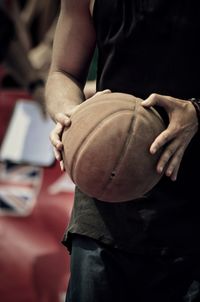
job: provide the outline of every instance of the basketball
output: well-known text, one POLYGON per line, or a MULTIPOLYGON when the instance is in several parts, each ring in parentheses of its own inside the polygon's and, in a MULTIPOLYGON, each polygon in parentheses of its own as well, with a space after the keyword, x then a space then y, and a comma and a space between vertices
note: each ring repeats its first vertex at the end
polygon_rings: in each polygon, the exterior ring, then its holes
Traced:
POLYGON ((82 103, 71 117, 71 126, 63 131, 62 139, 63 145, 63 158, 66 171, 79 189, 88 195, 101 201, 114 202, 121 202, 138 199, 150 190, 157 184, 162 176, 156 172, 156 167, 160 154, 158 153, 152 155, 149 151, 150 146, 154 140, 165 128, 164 122, 156 110, 152 108, 148 109, 142 107, 140 99, 128 94, 120 93, 109 93, 98 95, 82 103))

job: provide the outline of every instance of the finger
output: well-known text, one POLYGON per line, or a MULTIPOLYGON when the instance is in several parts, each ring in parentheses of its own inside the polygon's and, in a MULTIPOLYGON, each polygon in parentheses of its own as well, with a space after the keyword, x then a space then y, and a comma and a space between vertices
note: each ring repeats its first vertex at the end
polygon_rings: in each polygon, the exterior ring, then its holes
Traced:
POLYGON ((173 172, 170 177, 172 181, 176 181, 177 179, 178 174, 180 166, 180 164, 177 166, 176 166, 173 172))
POLYGON ((144 100, 141 102, 142 106, 147 107, 155 106, 156 105, 164 107, 166 109, 168 108, 169 104, 169 97, 161 95, 155 93, 151 94, 146 100, 144 100))
POLYGON ((161 156, 159 161, 157 165, 157 169, 158 173, 162 173, 164 169, 165 169, 167 165, 168 166, 171 159, 174 155, 176 152, 178 148, 178 144, 176 140, 167 146, 161 156))
POLYGON ((59 150, 54 147, 53 149, 56 160, 61 161, 62 159, 61 152, 59 151, 57 151, 59 150))
POLYGON ((65 171, 64 162, 62 159, 60 162, 60 167, 62 172, 64 172, 65 171))
POLYGON ((169 126, 168 128, 159 134, 153 142, 150 147, 150 152, 151 154, 155 154, 159 149, 165 145, 174 138, 175 134, 173 130, 172 131, 172 127, 169 126))
POLYGON ((65 114, 61 113, 57 113, 55 116, 56 121, 62 125, 63 126, 69 127, 68 126, 70 125, 71 121, 69 117, 70 116, 68 116, 65 114))
POLYGON ((177 178, 178 173, 183 156, 184 152, 185 149, 181 147, 182 148, 177 149, 177 150, 173 156, 170 162, 165 174, 167 175, 165 176, 171 177, 171 178, 174 182, 177 178))
POLYGON ((90 98, 87 100, 95 98, 96 96, 103 95, 109 93, 111 93, 111 90, 110 89, 106 89, 102 91, 99 91, 96 93, 90 98))
POLYGON ((109 93, 111 93, 111 90, 110 89, 106 89, 102 91, 99 91, 95 94, 97 95, 101 95, 109 93))
POLYGON ((61 143, 60 137, 62 133, 63 129, 63 126, 59 123, 57 123, 55 127, 52 131, 50 135, 50 139, 52 144, 53 144, 53 146, 59 150, 61 150, 63 146, 62 141, 61 143))

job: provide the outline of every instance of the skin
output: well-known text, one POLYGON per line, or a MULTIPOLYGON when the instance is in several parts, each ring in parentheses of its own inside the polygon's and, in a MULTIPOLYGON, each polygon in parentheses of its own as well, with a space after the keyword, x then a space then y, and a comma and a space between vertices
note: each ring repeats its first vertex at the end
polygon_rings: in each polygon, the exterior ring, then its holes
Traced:
POLYGON ((165 131, 162 132, 154 141, 150 147, 150 153, 155 154, 161 147, 166 146, 157 165, 157 170, 159 174, 165 171, 166 176, 170 177, 174 181, 176 180, 181 162, 185 151, 188 145, 198 129, 198 121, 195 109, 192 103, 188 101, 184 100, 177 99, 170 96, 166 96, 157 94, 151 94, 146 100, 142 102, 143 106, 148 108, 149 107, 156 105, 162 106, 166 111, 168 115, 169 119, 169 124, 165 131))
MULTIPOLYGON (((85 98, 83 91, 87 76, 89 66, 95 46, 95 31, 93 27, 91 14, 92 14, 93 1, 85 0, 61 0, 61 10, 55 34, 52 61, 51 67, 46 86, 46 105, 49 113, 56 124, 50 136, 51 141, 54 147, 55 157, 60 162, 61 170, 64 170, 63 161, 61 155, 61 151, 63 147, 61 140, 63 128, 70 126, 70 115, 77 110, 79 105, 85 98)), ((163 145, 165 147, 157 166, 158 174, 163 172, 174 181, 177 177, 181 161, 185 151, 189 143, 197 131, 198 127, 198 122, 195 109, 191 102, 184 100, 180 100, 171 96, 166 96, 153 93, 145 100, 142 103, 144 107, 150 107, 156 105, 163 107, 169 115, 169 126, 155 139, 150 148, 150 153, 155 154, 163 145)), ((98 93, 109 93, 108 89, 98 93)))

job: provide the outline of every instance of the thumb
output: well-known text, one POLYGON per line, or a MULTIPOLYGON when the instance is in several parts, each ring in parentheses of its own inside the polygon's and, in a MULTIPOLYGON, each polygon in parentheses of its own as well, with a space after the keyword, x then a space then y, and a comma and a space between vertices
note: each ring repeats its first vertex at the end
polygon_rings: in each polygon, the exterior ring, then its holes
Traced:
POLYGON ((149 97, 141 102, 141 105, 145 107, 149 107, 153 106, 158 105, 158 101, 159 102, 157 94, 151 94, 149 97))
POLYGON ((65 126, 69 126, 70 124, 70 120, 69 116, 66 115, 66 114, 59 112, 60 113, 56 113, 55 118, 56 119, 54 119, 56 123, 60 123, 63 127, 65 126))
POLYGON ((111 93, 111 90, 110 89, 106 89, 101 91, 96 92, 93 96, 88 99, 88 100, 91 99, 95 98, 97 96, 106 94, 111 93))
POLYGON ((163 106, 162 107, 167 109, 168 105, 168 101, 166 96, 161 95, 154 93, 152 94, 145 100, 141 102, 142 106, 146 107, 157 106, 155 105, 159 106, 163 106))

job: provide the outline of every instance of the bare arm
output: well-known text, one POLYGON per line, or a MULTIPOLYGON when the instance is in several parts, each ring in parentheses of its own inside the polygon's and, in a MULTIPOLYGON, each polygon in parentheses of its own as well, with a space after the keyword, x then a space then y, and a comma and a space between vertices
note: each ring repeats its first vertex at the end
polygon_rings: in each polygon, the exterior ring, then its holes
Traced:
POLYGON ((53 48, 52 63, 47 81, 45 94, 46 96, 46 104, 47 110, 52 118, 56 122, 56 126, 51 135, 51 140, 55 150, 55 155, 61 164, 61 169, 63 169, 63 165, 60 151, 62 148, 62 144, 60 139, 62 132, 64 126, 68 126, 70 122, 70 114, 84 99, 83 89, 86 80, 90 62, 92 57, 95 46, 95 32, 93 26, 92 19, 89 7, 91 2, 87 0, 78 1, 80 0, 61 0, 61 9, 55 33, 53 48))
POLYGON ((76 0, 72 1, 68 0, 61 0, 61 11, 59 16, 54 39, 52 62, 46 86, 46 102, 47 108, 52 118, 56 121, 56 114, 61 112, 66 114, 68 110, 82 102, 84 98, 83 89, 85 83, 90 62, 95 45, 95 34, 92 22, 92 20, 89 8, 89 0, 81 0, 83 1, 76 0))

